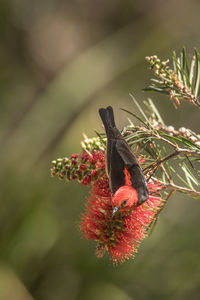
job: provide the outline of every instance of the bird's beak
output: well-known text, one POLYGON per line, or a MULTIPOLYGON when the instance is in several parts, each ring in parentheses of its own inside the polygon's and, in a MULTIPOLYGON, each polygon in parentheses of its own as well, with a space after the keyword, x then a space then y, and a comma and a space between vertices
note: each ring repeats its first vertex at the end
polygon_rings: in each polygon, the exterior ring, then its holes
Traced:
POLYGON ((117 211, 118 211, 119 207, 115 206, 114 207, 112 211, 112 219, 117 211))

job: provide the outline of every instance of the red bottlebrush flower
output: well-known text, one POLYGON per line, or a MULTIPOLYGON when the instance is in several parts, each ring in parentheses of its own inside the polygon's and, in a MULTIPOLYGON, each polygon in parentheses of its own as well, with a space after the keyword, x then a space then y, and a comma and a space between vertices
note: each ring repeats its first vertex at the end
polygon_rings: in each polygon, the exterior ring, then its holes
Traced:
POLYGON ((94 177, 97 175, 97 171, 96 170, 92 170, 91 172, 91 176, 94 177))
POLYGON ((91 181, 91 176, 90 175, 86 175, 83 179, 81 183, 84 185, 89 185, 91 181))
POLYGON ((77 160, 76 159, 72 159, 71 162, 71 163, 73 166, 77 165, 77 160))
POLYGON ((121 263, 126 259, 133 257, 142 239, 145 238, 147 231, 152 223, 156 218, 158 212, 163 204, 159 194, 159 191, 161 187, 153 183, 149 183, 148 186, 150 193, 148 200, 142 205, 135 208, 129 211, 123 211, 117 212, 113 219, 112 216, 112 196, 109 188, 108 179, 105 175, 92 184, 91 196, 86 207, 86 211, 83 215, 80 227, 83 234, 87 239, 91 239, 97 241, 97 250, 96 248, 97 257, 102 257, 105 251, 107 250, 114 264, 121 263), (158 197, 152 195, 156 193, 158 197))
POLYGON ((78 157, 78 155, 76 154, 72 154, 71 157, 71 159, 77 159, 78 157))
POLYGON ((84 164, 80 164, 79 168, 81 171, 85 171, 87 168, 88 167, 84 164))
POLYGON ((99 162, 96 164, 96 168, 98 169, 102 169, 105 168, 105 163, 99 162))

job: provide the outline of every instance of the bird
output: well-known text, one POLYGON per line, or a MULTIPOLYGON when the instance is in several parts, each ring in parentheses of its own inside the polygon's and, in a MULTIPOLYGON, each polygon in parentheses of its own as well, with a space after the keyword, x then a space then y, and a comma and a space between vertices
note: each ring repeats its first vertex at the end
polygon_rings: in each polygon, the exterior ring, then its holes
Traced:
POLYGON ((127 211, 136 207, 142 204, 148 200, 148 189, 146 180, 141 168, 136 158, 132 152, 129 146, 116 126, 115 123, 113 108, 109 105, 108 107, 99 109, 99 114, 104 126, 107 138, 106 149, 106 170, 109 180, 109 185, 112 195, 112 216, 113 218, 117 211, 127 211))

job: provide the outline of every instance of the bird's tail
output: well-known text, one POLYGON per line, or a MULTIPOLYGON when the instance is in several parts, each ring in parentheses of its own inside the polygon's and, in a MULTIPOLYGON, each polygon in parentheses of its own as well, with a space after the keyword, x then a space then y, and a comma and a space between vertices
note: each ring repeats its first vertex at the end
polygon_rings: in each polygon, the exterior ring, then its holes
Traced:
POLYGON ((114 117, 113 108, 110 106, 108 106, 108 107, 104 109, 105 108, 100 108, 99 110, 99 114, 104 125, 107 136, 108 136, 110 131, 109 129, 112 129, 116 127, 114 117))

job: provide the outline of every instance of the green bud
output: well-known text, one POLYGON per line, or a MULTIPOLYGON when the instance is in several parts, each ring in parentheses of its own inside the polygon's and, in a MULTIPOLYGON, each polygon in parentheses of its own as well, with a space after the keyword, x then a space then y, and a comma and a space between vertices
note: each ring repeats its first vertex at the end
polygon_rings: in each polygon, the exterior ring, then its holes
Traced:
POLYGON ((81 147, 84 149, 86 149, 86 146, 84 142, 82 140, 81 143, 81 147))
POLYGON ((58 158, 57 161, 58 162, 62 162, 64 160, 62 158, 58 158))
POLYGON ((62 167, 62 163, 60 162, 58 162, 57 167, 60 168, 62 167))

